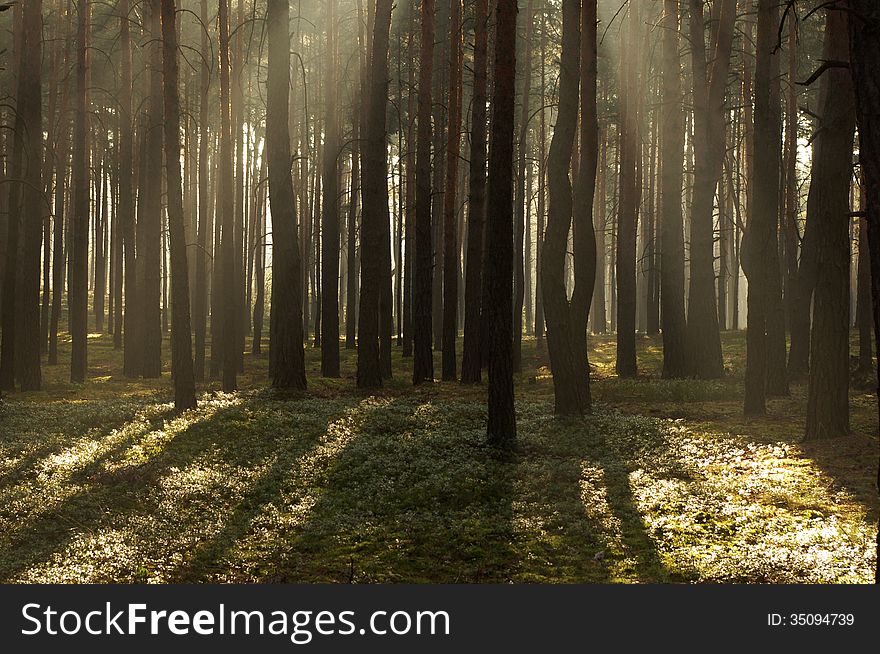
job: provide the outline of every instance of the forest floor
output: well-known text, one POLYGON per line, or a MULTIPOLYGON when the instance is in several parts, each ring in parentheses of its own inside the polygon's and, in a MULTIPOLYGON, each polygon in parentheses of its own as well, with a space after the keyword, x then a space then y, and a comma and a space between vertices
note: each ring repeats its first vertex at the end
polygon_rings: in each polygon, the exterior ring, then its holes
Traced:
MULTIPOLYGON (((266 358, 247 355, 238 393, 224 394, 208 383, 197 409, 178 414, 173 411, 170 379, 131 382, 121 376, 121 357, 107 335, 90 337, 90 380, 81 386, 68 383, 68 366, 44 367, 44 392, 7 395, 0 403, 0 582, 871 582, 878 503, 875 485, 878 448, 876 401, 868 387, 852 390, 852 436, 818 443, 802 443, 806 387, 794 385, 791 397, 771 400, 768 418, 745 420, 741 409, 744 336, 724 334, 726 378, 712 382, 660 380, 660 338, 639 337, 639 380, 618 380, 613 373, 614 338, 591 337, 595 415, 583 420, 559 420, 552 416, 552 382, 530 338, 524 344, 525 373, 517 378, 518 451, 510 461, 499 461, 485 446, 485 388, 443 382, 413 389, 409 363, 395 350, 395 380, 373 396, 354 389, 355 351, 342 350, 343 379, 320 379, 318 350, 308 348, 309 392, 294 396, 267 389, 266 358)), ((64 341, 60 360, 67 361, 69 342, 64 341)))

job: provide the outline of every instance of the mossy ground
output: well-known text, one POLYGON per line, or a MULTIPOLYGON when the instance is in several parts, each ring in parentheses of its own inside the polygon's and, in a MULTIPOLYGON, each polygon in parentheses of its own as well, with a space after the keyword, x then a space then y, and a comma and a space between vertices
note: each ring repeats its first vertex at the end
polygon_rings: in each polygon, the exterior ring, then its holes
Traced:
POLYGON ((409 383, 410 365, 395 351, 395 379, 378 395, 354 389, 355 352, 343 350, 343 379, 320 379, 318 351, 308 347, 309 393, 285 395, 267 388, 266 359, 247 355, 239 393, 223 395, 214 382, 202 387, 199 408, 178 415, 171 404, 170 378, 134 382, 121 377, 121 358, 106 335, 90 339, 90 380, 82 385, 69 384, 67 366, 45 367, 43 392, 9 395, 0 402, 0 580, 52 582, 282 581, 371 582, 869 582, 872 576, 878 502, 874 485, 878 446, 875 399, 867 389, 852 391, 852 436, 826 442, 802 444, 806 389, 795 384, 791 397, 772 400, 768 417, 753 421, 741 417, 744 336, 724 334, 727 376, 716 382, 659 380, 660 339, 639 338, 640 380, 622 381, 613 376, 614 338, 591 337, 596 415, 583 420, 562 420, 552 417, 552 381, 533 340, 526 339, 524 373, 517 378, 518 450, 510 460, 499 460, 484 444, 485 388, 442 382, 414 389, 409 383))

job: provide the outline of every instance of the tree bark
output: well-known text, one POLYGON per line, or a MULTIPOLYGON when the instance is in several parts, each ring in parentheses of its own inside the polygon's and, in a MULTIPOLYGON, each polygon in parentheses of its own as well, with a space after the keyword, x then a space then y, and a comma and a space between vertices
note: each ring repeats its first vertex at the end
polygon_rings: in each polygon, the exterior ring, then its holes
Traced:
POLYGON ((661 288, 660 292, 663 348, 663 378, 682 378, 688 374, 688 354, 686 346, 684 250, 682 203, 684 128, 679 51, 679 2, 675 0, 664 0, 664 25, 662 51, 663 60, 661 122, 661 189, 660 262, 661 288))
POLYGON ((461 381, 465 383, 479 383, 481 379, 482 362, 481 347, 481 306, 485 218, 486 212, 486 163, 487 113, 486 104, 488 65, 488 36, 489 0, 476 0, 475 9, 474 84, 471 117, 470 157, 465 294, 464 343, 461 376, 461 381))
POLYGON ((449 102, 448 139, 446 153, 446 180, 444 202, 443 320, 442 377, 444 381, 454 381, 457 376, 456 344, 457 328, 458 279, 459 254, 457 232, 457 193, 458 163, 460 152, 460 143, 462 88, 462 9, 461 0, 451 0, 449 78, 449 102))
POLYGON ((296 202, 290 170, 292 163, 289 128, 289 87, 290 65, 289 28, 289 4, 287 0, 269 0, 267 7, 268 49, 267 115, 266 122, 269 194, 270 207, 272 211, 272 240, 273 246, 270 321, 270 353, 272 385, 277 388, 306 389, 303 337, 301 255, 296 223, 296 202))
MULTIPOLYGON (((805 438, 809 440, 843 436, 849 433, 849 282, 850 266, 849 243, 849 203, 855 123, 855 101, 851 76, 845 69, 826 70, 823 81, 821 116, 821 134, 817 135, 807 212, 813 214, 817 229, 816 250, 817 277, 814 289, 813 326, 811 331, 808 399, 805 438)), ((847 61, 849 57, 849 38, 848 15, 842 2, 839 8, 828 10, 825 34, 826 43, 825 60, 847 61)))
POLYGON ((766 396, 769 389, 772 312, 776 303, 781 304, 777 231, 779 220, 779 186, 780 178, 779 155, 782 145, 781 132, 782 128, 778 87, 781 54, 774 46, 779 20, 779 13, 775 0, 760 0, 758 7, 755 80, 754 134, 755 138, 755 160, 751 184, 754 201, 742 242, 742 266, 748 280, 747 355, 745 378, 744 411, 746 416, 764 415, 766 408, 766 396))
POLYGON ((85 382, 87 371, 87 351, 88 317, 87 302, 88 268, 89 183, 88 118, 87 104, 88 92, 88 38, 90 18, 90 0, 80 0, 78 5, 77 32, 76 88, 74 139, 72 170, 73 213, 71 231, 70 269, 68 294, 70 329, 72 339, 71 362, 71 382, 85 382))
POLYGON ((724 154, 724 100, 732 48, 736 10, 736 0, 716 0, 713 9, 717 14, 719 22, 713 29, 711 42, 713 54, 710 67, 706 52, 702 0, 690 0, 690 35, 693 66, 694 174, 694 183, 691 211, 690 278, 687 318, 687 342, 690 364, 690 374, 701 379, 719 378, 724 373, 715 291, 713 220, 713 204, 724 154))
POLYGON ((373 30, 363 154, 364 159, 363 182, 363 210, 361 230, 361 295, 359 309, 357 384, 359 388, 377 388, 382 386, 382 372, 380 360, 380 323, 382 292, 380 286, 390 281, 390 269, 383 266, 385 249, 390 249, 390 242, 387 237, 388 223, 388 197, 386 143, 386 120, 388 96, 388 61, 390 28, 393 0, 377 0, 373 30))
POLYGON ((638 375, 635 338, 636 324, 636 257, 638 218, 641 199, 641 186, 638 173, 641 143, 640 118, 638 108, 638 76, 635 50, 639 36, 639 26, 638 5, 634 3, 629 6, 629 29, 621 32, 622 45, 621 78, 619 205, 617 231, 616 264, 617 311, 617 346, 616 369, 620 377, 634 377, 638 375))
POLYGON ((175 409, 182 410, 196 407, 195 386, 192 353, 188 272, 180 158, 180 112, 178 82, 176 8, 174 0, 161 0, 164 88, 164 142, 168 205, 168 222, 171 265, 171 293, 172 311, 171 320, 172 372, 174 384, 175 409))
MULTIPOLYGON (((866 217, 871 267, 871 290, 876 351, 880 352, 880 40, 876 39, 880 27, 880 6, 871 0, 849 0, 850 7, 859 15, 860 19, 849 21, 850 37, 850 61, 860 142, 860 160, 864 171, 866 191, 866 217)), ((878 393, 878 414, 880 414, 880 359, 877 363, 878 393)), ((880 556, 877 556, 875 571, 875 583, 880 583, 880 556)), ((880 554, 880 529, 876 537, 877 553, 880 554)), ((878 488, 880 488, 880 468, 878 468, 878 488)))
POLYGON ((221 222, 220 249, 220 260, 222 287, 228 293, 222 302, 223 325, 222 332, 222 388, 226 393, 237 390, 238 354, 237 350, 238 338, 236 326, 239 319, 235 297, 237 291, 235 239, 235 212, 233 192, 234 184, 233 163, 232 122, 230 112, 230 76, 228 0, 220 0, 218 16, 220 37, 220 111, 221 115, 219 165, 219 199, 221 222))
POLYGON ((517 0, 496 0, 496 33, 492 104, 493 116, 489 153, 486 267, 485 271, 488 296, 487 314, 489 350, 488 415, 487 432, 489 443, 503 451, 510 451, 516 443, 516 423, 512 363, 513 208, 513 172, 516 75, 516 30, 517 0))
POLYGON ((321 308, 321 374, 325 377, 340 377, 339 319, 338 287, 339 281, 339 249, 340 235, 338 199, 339 195, 338 183, 339 177, 338 163, 340 151, 339 145, 337 104, 336 53, 336 0, 329 0, 327 4, 327 40, 324 72, 325 96, 325 121, 324 164, 322 174, 322 220, 321 283, 322 287, 321 308))
POLYGON ((432 74, 434 51, 434 0, 421 0, 421 37, 419 67, 417 147, 416 163, 415 272, 413 306, 413 335, 414 353, 413 384, 433 380, 432 323, 432 289, 433 260, 431 198, 431 152, 432 130, 431 118, 432 98, 432 74))

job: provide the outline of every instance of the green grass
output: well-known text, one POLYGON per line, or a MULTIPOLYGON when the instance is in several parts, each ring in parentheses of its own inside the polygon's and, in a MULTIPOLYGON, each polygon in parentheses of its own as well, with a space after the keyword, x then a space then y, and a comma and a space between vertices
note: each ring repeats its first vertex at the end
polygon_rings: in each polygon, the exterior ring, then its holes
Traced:
MULTIPOLYGON (((408 382, 410 364, 394 351, 395 380, 379 393, 367 394, 354 389, 355 353, 343 349, 341 380, 320 379, 318 351, 308 347, 309 392, 285 395, 267 388, 266 359, 247 355, 239 393, 222 394, 215 381, 202 387, 199 408, 178 415, 171 404, 170 378, 135 382, 121 377, 121 358, 106 335, 90 339, 90 380, 82 385, 69 384, 67 365, 44 369, 44 391, 6 396, 0 404, 0 582, 322 581, 327 582, 868 582, 872 578, 877 501, 874 485, 877 445, 876 404, 867 390, 852 392, 853 436, 823 443, 801 443, 806 389, 794 385, 791 397, 771 400, 769 417, 746 421, 741 414, 743 335, 725 334, 726 377, 716 382, 659 380, 662 354, 658 338, 639 338, 640 379, 619 381, 613 374, 614 342, 610 337, 591 338, 596 413, 583 421, 552 417, 552 379, 534 341, 526 339, 523 374, 517 377, 518 450, 510 460, 498 460, 485 445, 485 388, 443 382, 414 389, 408 382)), ((69 342, 62 340, 61 361, 67 362, 69 342)))

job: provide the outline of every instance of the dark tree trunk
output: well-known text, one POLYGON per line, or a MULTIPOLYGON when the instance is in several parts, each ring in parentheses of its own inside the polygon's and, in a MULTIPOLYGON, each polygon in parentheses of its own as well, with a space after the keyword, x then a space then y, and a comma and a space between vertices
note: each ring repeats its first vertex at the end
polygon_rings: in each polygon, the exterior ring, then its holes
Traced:
MULTIPOLYGON (((858 251, 857 300, 857 315, 856 319, 859 337, 858 371, 862 375, 867 375, 873 373, 873 364, 872 327, 873 320, 871 302, 871 268, 867 221, 863 218, 859 220, 858 251)), ((861 209, 865 210, 865 192, 863 189, 861 209)))
POLYGON ((487 435, 490 444, 502 450, 512 450, 516 441, 516 422, 512 362, 513 208, 513 173, 516 78, 516 42, 517 0, 496 0, 496 33, 492 96, 493 115, 489 152, 485 274, 488 294, 487 317, 489 354, 488 379, 488 412, 487 435))
MULTIPOLYGON (((207 31, 202 31, 201 40, 202 65, 200 72, 199 134, 198 153, 198 216, 193 305, 194 339, 194 377, 197 382, 204 381, 205 375, 207 317, 208 249, 208 235, 210 230, 208 180, 209 167, 208 152, 210 140, 210 134, 208 126, 208 110, 211 68, 209 37, 207 31)), ((200 16, 203 23, 207 25, 208 19, 207 0, 200 0, 200 16)))
POLYGON ((23 172, 22 199, 19 270, 15 299, 16 311, 20 316, 17 328, 15 355, 21 390, 26 391, 41 389, 40 346, 40 253, 44 220, 48 220, 48 209, 41 192, 42 138, 42 79, 41 74, 42 52, 42 4, 40 0, 30 0, 23 5, 23 40, 17 108, 21 121, 15 140, 22 139, 23 172))
POLYGON ((413 304, 415 260, 416 194, 416 119, 418 94, 414 92, 416 77, 416 62, 414 45, 417 33, 416 22, 416 0, 408 0, 409 15, 409 35, 407 49, 409 94, 408 103, 408 120, 406 162, 406 193, 404 283, 403 300, 403 333, 402 354, 405 358, 413 356, 413 304))
POLYGON ((345 349, 356 349, 358 281, 357 258, 357 226, 358 204, 360 193, 360 147, 359 143, 360 133, 359 125, 360 121, 359 112, 355 111, 353 122, 351 179, 350 200, 347 221, 347 258, 346 281, 346 306, 345 310, 346 324, 346 332, 345 349))
POLYGON ((162 138, 163 128, 162 56, 159 0, 150 0, 145 11, 148 15, 150 40, 149 47, 149 104, 146 117, 142 179, 143 184, 138 193, 138 249, 139 271, 138 280, 140 287, 139 302, 141 326, 138 333, 142 354, 141 374, 146 378, 158 378, 161 374, 161 356, 162 324, 160 307, 162 296, 162 208, 161 204, 162 180, 162 138))
MULTIPOLYGON (((821 117, 821 132, 816 141, 807 212, 813 214, 817 229, 816 252, 817 275, 814 290, 806 432, 806 440, 843 436, 849 432, 849 278, 850 272, 849 233, 850 191, 855 120, 855 101, 851 76, 845 69, 835 68, 825 72, 823 82, 828 85, 822 90, 821 117)), ((846 62, 849 57, 849 35, 847 11, 832 9, 827 12, 825 60, 846 62)))
POLYGON ((432 130, 431 118, 432 98, 432 74, 434 51, 434 0, 421 0, 421 37, 419 67, 417 146, 416 163, 415 272, 413 306, 413 329, 414 351, 413 384, 433 380, 432 323, 432 289, 433 260, 431 200, 431 152, 432 130))
POLYGON ((87 142, 89 132, 87 103, 88 91, 88 59, 87 55, 90 8, 90 0, 82 0, 78 3, 75 119, 72 170, 73 211, 71 229, 70 267, 68 295, 70 330, 72 339, 71 362, 71 382, 85 382, 87 370, 88 309, 87 305, 88 275, 89 175, 89 154, 87 142))
POLYGON ((221 124, 219 162, 219 182, 218 186, 221 222, 220 253, 221 280, 226 296, 222 302, 223 327, 222 332, 222 387, 225 392, 235 391, 237 387, 238 357, 238 338, 236 326, 239 319, 235 297, 237 287, 235 239, 235 219, 233 189, 234 182, 233 165, 232 122, 230 112, 229 33, 228 0, 220 0, 218 16, 220 37, 220 102, 221 124))
POLYGON ((694 185, 691 209, 690 280, 687 317, 687 342, 690 373, 697 378, 708 379, 720 377, 724 372, 715 291, 713 216, 714 199, 724 154, 724 99, 732 47, 736 9, 736 0, 714 0, 721 5, 714 7, 720 21, 712 29, 712 57, 710 66, 706 51, 702 0, 690 0, 690 34, 694 83, 694 185))
POLYGON ((482 358, 481 347, 481 306, 485 217, 486 211, 486 153, 487 113, 486 105, 488 62, 488 0, 477 0, 475 7, 474 84, 471 118, 467 251, 465 277, 465 299, 464 344, 461 377, 463 383, 477 383, 481 381, 482 358))
POLYGON ((272 385, 279 388, 306 389, 303 337, 301 258, 296 226, 296 204, 290 171, 292 163, 289 128, 289 93, 290 59, 289 36, 289 4, 287 0, 269 0, 267 7, 268 43, 268 69, 266 126, 269 187, 269 198, 272 215, 273 246, 270 321, 270 362, 272 385))
POLYGON ((517 160, 515 198, 515 215, 514 234, 515 280, 513 342, 513 368, 515 372, 522 372, 523 307, 525 299, 526 254, 524 245, 526 225, 526 169, 528 146, 528 128, 530 117, 530 103, 532 75, 532 66, 533 0, 528 0, 525 18, 526 27, 524 41, 524 54, 521 110, 520 111, 520 125, 517 144, 517 160))
POLYGON ((581 413, 589 413, 592 409, 590 387, 587 333, 591 305, 595 287, 597 257, 595 232, 593 224, 593 210, 597 175, 599 130, 597 98, 598 64, 598 45, 597 36, 598 14, 597 0, 583 0, 581 15, 580 71, 581 75, 580 97, 581 111, 579 164, 574 193, 573 224, 574 280, 570 311, 572 330, 572 345, 574 376, 573 382, 576 387, 581 413))
POLYGON ((168 204, 168 221, 171 267, 172 333, 171 337, 175 408, 181 410, 196 407, 196 401, 192 354, 192 341, 190 319, 189 287, 180 157, 180 111, 178 89, 178 79, 176 9, 174 0, 161 0, 164 88, 164 141, 168 204))
MULTIPOLYGON (((52 297, 51 301, 48 352, 48 365, 58 365, 58 334, 64 289, 66 252, 65 245, 66 213, 68 209, 66 204, 70 133, 70 121, 67 115, 69 84, 65 79, 63 97, 59 114, 59 122, 56 140, 56 160, 52 260, 52 297)), ((66 50, 69 58, 71 50, 69 41, 66 50)))
POLYGON ((454 381, 457 376, 456 345, 457 327, 459 253, 457 231, 457 199, 458 161, 460 153, 460 143, 462 88, 462 11, 461 0, 451 0, 449 79, 449 104, 448 137, 446 153, 446 180, 444 200, 443 318, 442 377, 444 381, 454 381))
POLYGON ((617 311, 617 350, 616 367, 619 377, 636 377, 637 371, 635 334, 636 328, 636 256, 638 219, 641 196, 641 186, 638 172, 640 153, 640 118, 638 108, 638 76, 635 50, 639 36, 638 5, 632 4, 629 9, 629 29, 621 32, 622 45, 621 88, 619 203, 617 230, 616 265, 617 311))
POLYGON ((336 64, 336 0, 330 0, 328 7, 327 43, 326 66, 324 71, 325 97, 325 135, 322 180, 323 199, 322 204, 321 301, 321 372, 324 377, 340 377, 339 316, 339 250, 340 234, 338 196, 339 171, 338 164, 340 151, 338 131, 336 64))
MULTIPOLYGON (((849 22, 851 55, 850 60, 860 141, 860 159, 865 177, 866 195, 866 217, 871 267, 871 289, 876 352, 880 352, 880 40, 876 37, 880 29, 880 7, 872 0, 850 0, 850 6, 861 18, 849 22)), ((880 584, 880 556, 876 557, 875 582, 880 584)), ((878 390, 878 412, 880 412, 880 358, 877 364, 878 390)), ((880 554, 880 530, 877 539, 877 553, 880 554)), ((878 468, 878 487, 880 487, 880 468, 878 468)))
POLYGON ((684 378, 688 372, 688 353, 686 347, 684 249, 682 203, 684 128, 679 51, 679 2, 675 0, 664 0, 663 62, 662 83, 663 103, 661 107, 661 164, 660 285, 663 349, 663 378, 684 378))
MULTIPOLYGON (((386 141, 386 121, 388 97, 388 59, 391 17, 394 0, 377 0, 371 51, 363 157, 363 208, 361 232, 361 295, 359 309, 357 384, 359 388, 377 388, 382 386, 382 367, 380 361, 380 318, 382 314, 382 286, 390 280, 390 267, 385 268, 385 250, 390 256, 390 242, 388 238, 388 199, 386 141)), ((390 330, 390 324, 381 326, 390 330)))
POLYGON ((776 304, 781 305, 777 228, 779 221, 779 198, 781 135, 781 119, 778 86, 781 54, 774 47, 779 15, 775 0, 759 0, 756 51, 754 125, 755 147, 755 160, 751 184, 754 200, 742 242, 742 266, 748 280, 747 355, 745 378, 744 411, 746 416, 764 415, 766 408, 766 396, 769 389, 771 338, 771 315, 776 304))

